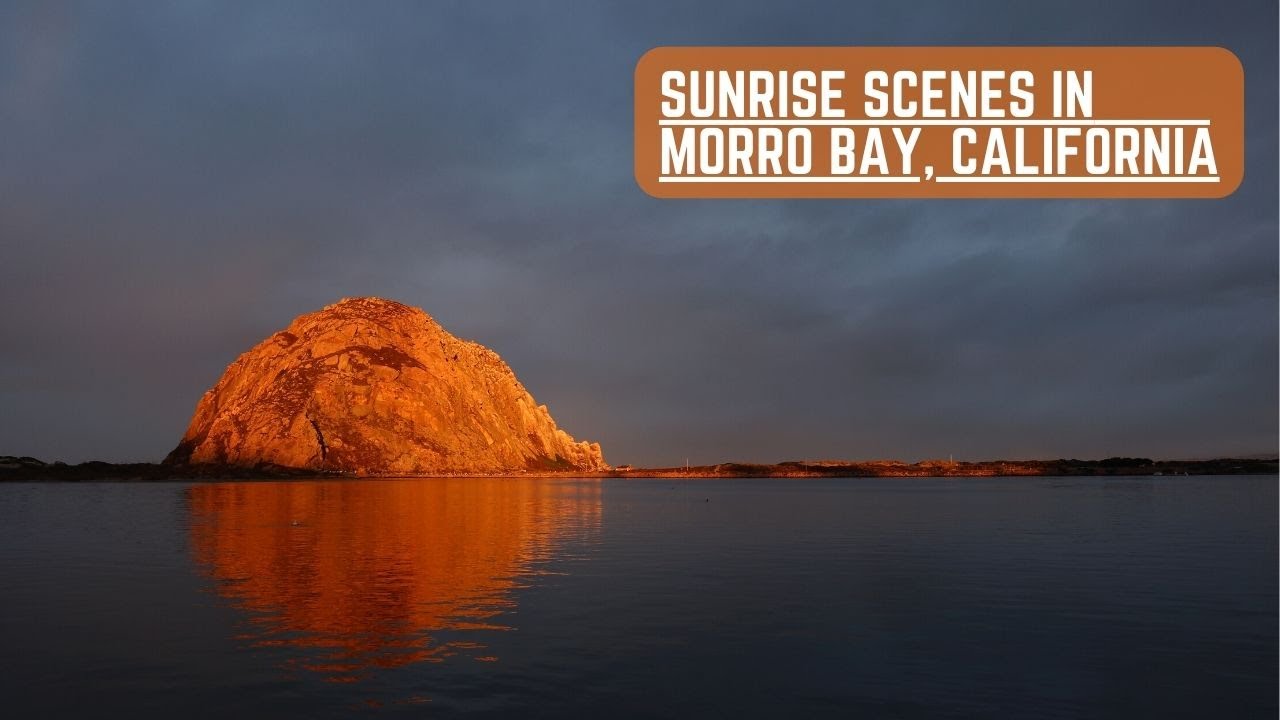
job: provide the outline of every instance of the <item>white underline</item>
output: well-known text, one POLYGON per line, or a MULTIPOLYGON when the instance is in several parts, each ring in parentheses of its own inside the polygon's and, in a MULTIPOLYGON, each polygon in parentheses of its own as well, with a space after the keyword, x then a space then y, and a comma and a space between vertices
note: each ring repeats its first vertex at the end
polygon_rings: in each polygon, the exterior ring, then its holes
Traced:
POLYGON ((1139 176, 937 176, 935 181, 945 183, 1218 183, 1222 179, 1218 176, 1153 176, 1149 177, 1139 176))
MULTIPOLYGON (((1222 180, 1219 176, 996 176, 939 176, 934 179, 942 183, 1217 183, 1222 180)), ((869 176, 658 176, 658 182, 663 183, 920 183, 922 178, 911 176, 889 176, 885 177, 869 176)))
POLYGON ((658 121, 659 126, 715 126, 722 127, 755 126, 845 127, 938 126, 963 127, 996 126, 1049 127, 1150 126, 1209 126, 1212 122, 1207 119, 1035 119, 920 119, 916 120, 886 119, 882 120, 870 119, 853 120, 847 119, 750 119, 714 118, 710 119, 663 119, 658 121))
POLYGON ((888 176, 884 177, 868 176, 658 176, 658 182, 663 183, 880 183, 917 183, 921 181, 921 177, 909 176, 888 176))

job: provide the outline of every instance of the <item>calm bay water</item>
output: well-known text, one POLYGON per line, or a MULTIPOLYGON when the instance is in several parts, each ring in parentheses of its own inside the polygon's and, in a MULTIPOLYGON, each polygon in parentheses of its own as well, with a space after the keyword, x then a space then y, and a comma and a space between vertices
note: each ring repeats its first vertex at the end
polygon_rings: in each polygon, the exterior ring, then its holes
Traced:
POLYGON ((396 717, 495 716, 724 717, 1275 718, 1277 713, 1277 480, 1272 477, 1194 478, 746 481, 414 480, 199 484, 12 484, 0 486, 0 690, 6 717, 396 717))

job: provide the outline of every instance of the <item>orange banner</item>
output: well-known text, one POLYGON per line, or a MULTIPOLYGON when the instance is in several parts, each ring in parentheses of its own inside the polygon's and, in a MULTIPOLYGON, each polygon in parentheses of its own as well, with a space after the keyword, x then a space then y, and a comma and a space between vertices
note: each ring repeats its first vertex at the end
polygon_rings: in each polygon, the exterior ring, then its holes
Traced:
POLYGON ((978 198, 1220 198, 1237 189, 1244 174, 1243 66, 1231 51, 1212 47, 663 47, 647 52, 635 70, 635 177, 642 190, 659 198, 978 198))

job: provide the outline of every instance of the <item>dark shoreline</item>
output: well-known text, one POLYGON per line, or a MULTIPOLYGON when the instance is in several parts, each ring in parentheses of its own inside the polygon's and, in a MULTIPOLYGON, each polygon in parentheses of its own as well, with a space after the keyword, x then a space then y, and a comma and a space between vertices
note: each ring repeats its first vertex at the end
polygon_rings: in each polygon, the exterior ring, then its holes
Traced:
MULTIPOLYGON (((1276 459, 1228 458, 1205 460, 1153 460, 1142 458, 1111 458, 1103 460, 985 461, 927 461, 912 463, 897 461, 797 461, 774 464, 727 463, 701 466, 657 468, 633 468, 625 465, 607 472, 539 471, 506 474, 409 476, 414 477, 569 477, 654 479, 774 478, 1013 477, 1236 475, 1276 475, 1280 470, 1276 459)), ((181 465, 157 463, 109 463, 93 461, 78 464, 46 463, 31 457, 0 456, 0 481, 47 482, 117 482, 282 480, 329 478, 338 479, 362 477, 375 478, 407 477, 402 475, 356 475, 340 472, 272 466, 250 467, 214 465, 181 465)))
POLYGON ((1021 461, 996 460, 971 462, 953 461, 925 461, 914 463, 890 460, 882 461, 804 461, 773 464, 752 464, 730 463, 708 466, 626 470, 614 474, 624 477, 748 478, 757 477, 788 478, 969 477, 1124 476, 1239 475, 1278 474, 1277 459, 1251 459, 1229 458, 1205 460, 1153 460, 1142 458, 1110 458, 1103 460, 1078 460, 1072 459, 1021 461))

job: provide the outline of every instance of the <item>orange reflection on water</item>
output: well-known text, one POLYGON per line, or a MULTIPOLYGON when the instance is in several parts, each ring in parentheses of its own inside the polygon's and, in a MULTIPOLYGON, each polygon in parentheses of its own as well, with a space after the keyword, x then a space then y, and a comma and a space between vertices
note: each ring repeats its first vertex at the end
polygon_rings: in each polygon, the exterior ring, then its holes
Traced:
POLYGON ((195 559, 215 578, 218 593, 252 614, 241 639, 261 647, 283 647, 295 651, 286 664, 321 673, 332 682, 354 682, 376 669, 418 662, 440 662, 456 654, 487 662, 499 660, 480 641, 484 632, 508 629, 501 615, 515 606, 513 591, 525 585, 567 540, 589 537, 599 529, 600 497, 597 483, 553 480, 460 478, 456 479, 326 481, 194 485, 187 491, 195 559), (475 639, 445 641, 435 636, 445 631, 475 632, 475 639))

